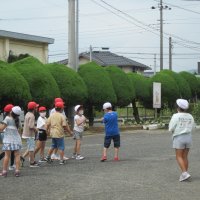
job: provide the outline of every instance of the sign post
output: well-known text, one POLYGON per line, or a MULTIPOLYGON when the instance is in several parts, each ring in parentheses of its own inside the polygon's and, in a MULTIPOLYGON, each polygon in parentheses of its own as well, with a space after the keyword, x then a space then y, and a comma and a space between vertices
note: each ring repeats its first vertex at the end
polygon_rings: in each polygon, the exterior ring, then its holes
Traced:
POLYGON ((155 82, 153 82, 153 108, 155 108, 155 117, 157 120, 157 109, 160 108, 161 108, 161 83, 155 82))

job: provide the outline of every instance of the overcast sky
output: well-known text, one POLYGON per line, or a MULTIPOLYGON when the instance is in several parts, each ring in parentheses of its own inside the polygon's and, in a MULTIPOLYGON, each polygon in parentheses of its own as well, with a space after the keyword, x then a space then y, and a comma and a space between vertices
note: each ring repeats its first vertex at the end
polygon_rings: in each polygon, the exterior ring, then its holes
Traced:
MULTIPOLYGON (((79 0, 79 28, 80 32, 79 45, 79 52, 89 51, 89 46, 92 45, 96 51, 103 47, 109 47, 112 52, 125 56, 149 66, 153 67, 154 63, 154 54, 157 54, 157 68, 159 71, 159 9, 151 10, 152 6, 158 7, 158 0, 104 0, 104 2, 100 0, 79 0), (105 2, 110 4, 106 6, 105 2)), ((36 0, 32 1, 22 0, 15 1, 11 0, 2 0, 0 8, 0 29, 5 30, 48 37, 55 38, 55 43, 49 47, 50 61, 56 61, 64 59, 68 57, 68 45, 67 41, 68 27, 68 0, 36 0)), ((173 9, 163 11, 164 19, 164 68, 168 68, 169 64, 169 48, 168 39, 171 35, 173 43, 173 69, 176 71, 188 70, 197 68, 197 62, 200 61, 200 1, 167 0, 163 0, 164 4, 173 9)))

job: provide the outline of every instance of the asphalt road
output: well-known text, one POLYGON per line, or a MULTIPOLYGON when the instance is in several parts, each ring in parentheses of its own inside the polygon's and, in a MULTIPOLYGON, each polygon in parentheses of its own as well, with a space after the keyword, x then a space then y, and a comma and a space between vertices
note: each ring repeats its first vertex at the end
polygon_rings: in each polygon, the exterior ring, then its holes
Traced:
MULTIPOLYGON (((198 129, 193 135, 193 139, 194 143, 190 153, 190 172, 192 176, 191 180, 186 182, 180 183, 178 180, 180 175, 180 171, 177 165, 173 149, 171 149, 171 141, 170 134, 166 131, 131 131, 121 133, 121 143, 120 162, 113 161, 113 147, 110 149, 107 162, 101 163, 100 161, 103 141, 103 135, 85 136, 83 141, 82 150, 82 155, 86 157, 83 161, 71 160, 61 167, 57 161, 51 164, 45 163, 39 168, 30 168, 27 161, 21 171, 21 177, 17 178, 13 176, 13 172, 10 171, 7 178, 0 177, 0 200, 63 200, 155 200, 200 200, 200 135, 198 129)), ((66 138, 66 155, 71 157, 72 153, 73 141, 71 138, 66 138)), ((48 145, 51 145, 49 140, 48 145)))

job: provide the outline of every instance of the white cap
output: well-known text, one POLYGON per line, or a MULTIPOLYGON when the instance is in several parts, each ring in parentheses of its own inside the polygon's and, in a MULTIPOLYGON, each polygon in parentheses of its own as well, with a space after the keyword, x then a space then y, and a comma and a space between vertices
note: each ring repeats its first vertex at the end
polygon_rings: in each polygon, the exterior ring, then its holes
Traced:
POLYGON ((189 104, 187 100, 183 99, 177 99, 176 102, 177 104, 180 108, 185 110, 189 108, 189 104))
POLYGON ((112 107, 111 103, 107 102, 103 104, 103 110, 104 110, 108 108, 112 108, 112 107))
POLYGON ((82 105, 76 105, 74 109, 75 111, 76 113, 81 106, 82 108, 82 105))
POLYGON ((20 115, 22 111, 20 107, 19 106, 15 106, 12 108, 12 112, 17 115, 20 115))

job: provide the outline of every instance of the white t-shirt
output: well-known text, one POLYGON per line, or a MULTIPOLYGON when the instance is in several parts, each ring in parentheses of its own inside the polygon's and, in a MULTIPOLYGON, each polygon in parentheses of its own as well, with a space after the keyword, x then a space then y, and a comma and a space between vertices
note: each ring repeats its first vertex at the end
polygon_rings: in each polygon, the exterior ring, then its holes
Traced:
POLYGON ((40 129, 46 130, 45 126, 47 119, 45 116, 44 118, 40 116, 39 117, 37 121, 37 128, 40 129))
POLYGON ((173 137, 175 137, 175 136, 187 133, 192 133, 192 129, 194 128, 194 119, 192 115, 188 113, 177 113, 173 115, 170 121, 169 126, 169 132, 170 130, 173 134, 173 137))
POLYGON ((75 115, 74 118, 74 130, 78 132, 83 132, 84 130, 84 124, 86 123, 83 123, 78 126, 76 122, 76 120, 81 120, 81 121, 85 119, 85 116, 83 115, 79 116, 81 115, 75 115))

